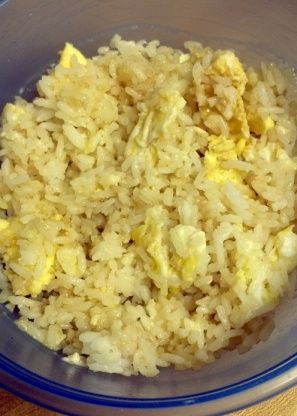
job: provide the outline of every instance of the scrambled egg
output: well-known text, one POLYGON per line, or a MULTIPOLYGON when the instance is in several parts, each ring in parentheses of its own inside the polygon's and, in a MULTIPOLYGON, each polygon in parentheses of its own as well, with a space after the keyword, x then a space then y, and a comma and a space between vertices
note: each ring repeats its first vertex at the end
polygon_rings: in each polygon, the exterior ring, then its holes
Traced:
POLYGON ((209 142, 208 149, 205 154, 204 161, 204 165, 208 179, 220 184, 223 184, 227 181, 231 181, 237 183, 241 183, 243 178, 243 173, 235 169, 226 169, 221 166, 223 161, 233 160, 237 160, 242 153, 245 147, 246 140, 242 139, 237 142, 231 139, 228 139, 222 136, 215 136, 213 135, 208 138, 209 142))
POLYGON ((248 138, 250 134, 249 126, 248 123, 245 110, 243 101, 241 96, 240 95, 237 99, 235 106, 233 110, 233 116, 229 122, 228 122, 230 133, 236 135, 241 135, 245 138, 248 138))
POLYGON ((15 122, 19 121, 20 117, 24 114, 25 114, 25 111, 23 107, 19 105, 9 103, 5 105, 3 112, 3 116, 4 120, 8 123, 11 122, 15 123, 15 122))
POLYGON ((52 272, 52 267, 54 264, 55 257, 53 256, 48 256, 43 270, 41 274, 37 277, 33 278, 31 282, 28 286, 28 292, 34 297, 38 295, 41 291, 45 289, 49 283, 54 277, 54 275, 52 272))
POLYGON ((297 236, 293 231, 293 226, 289 226, 271 238, 273 244, 271 252, 267 255, 259 243, 249 237, 247 233, 241 232, 236 235, 237 245, 237 249, 235 257, 237 269, 235 276, 235 281, 234 290, 239 289, 239 293, 245 293, 253 297, 259 306, 264 305, 275 305, 282 294, 286 283, 281 277, 282 275, 281 270, 285 270, 289 274, 297 265, 297 236))
POLYGON ((168 248, 164 242, 164 225, 158 218, 162 211, 160 207, 157 207, 150 210, 144 224, 136 228, 132 233, 132 238, 134 242, 146 250, 149 255, 153 261, 154 266, 153 270, 157 273, 165 276, 170 274, 174 274, 169 264, 168 248))
POLYGON ((271 287, 266 279, 271 275, 270 266, 270 262, 264 258, 265 254, 260 244, 248 236, 249 233, 239 232, 236 238, 237 246, 235 257, 237 271, 235 273, 235 281, 232 289, 236 292, 243 303, 253 300, 259 308, 264 305, 275 305, 278 299, 278 295, 271 287))
MULTIPOLYGON (((191 226, 178 225, 169 231, 170 243, 167 239, 168 233, 165 228, 165 224, 160 221, 160 217, 152 216, 152 213, 160 212, 160 208, 156 207, 151 209, 145 220, 144 224, 136 228, 132 233, 132 238, 135 243, 143 248, 154 262, 153 271, 158 274, 165 277, 169 276, 179 278, 188 282, 193 282, 199 267, 202 256, 206 255, 206 242, 205 233, 191 226), (169 246, 171 241, 175 252, 169 256, 170 251, 169 246)), ((172 289, 175 293, 179 289, 176 287, 172 289)))
MULTIPOLYGON (((218 76, 222 76, 227 78, 231 81, 231 85, 236 89, 236 99, 233 106, 232 112, 233 114, 230 120, 228 120, 228 125, 230 134, 247 138, 249 137, 250 133, 243 101, 242 96, 244 92, 247 81, 247 77, 240 61, 232 51, 225 51, 218 56, 208 69, 206 73, 207 73, 211 80, 210 85, 213 84, 212 78, 218 76)), ((205 108, 201 108, 203 117, 206 117, 214 110, 208 106, 205 108)))
POLYGON ((174 267, 183 280, 192 282, 193 281, 202 256, 206 254, 206 242, 205 233, 192 226, 178 225, 170 230, 170 239, 173 244, 177 254, 173 259, 174 267))
POLYGON ((240 96, 242 96, 244 92, 247 81, 247 77, 241 63, 234 53, 234 52, 230 51, 226 51, 220 55, 212 64, 211 68, 213 72, 221 76, 228 77, 231 81, 233 86, 237 89, 240 96))
POLYGON ((185 106, 186 102, 178 91, 164 91, 154 95, 148 103, 148 107, 143 111, 141 112, 137 123, 129 136, 126 148, 126 155, 134 154, 143 148, 146 148, 156 139, 162 138, 169 131, 170 127, 174 122, 178 114, 185 106))
POLYGON ((9 222, 7 220, 1 219, 0 220, 0 232, 9 228, 9 222))
POLYGON ((66 43, 63 50, 61 51, 61 55, 59 63, 65 68, 70 68, 71 66, 73 57, 75 57, 76 58, 78 63, 82 65, 86 65, 87 61, 87 60, 83 54, 71 44, 70 43, 66 43))
POLYGON ((49 283, 54 277, 52 270, 53 265, 56 257, 53 255, 47 257, 43 269, 38 276, 34 275, 34 265, 24 264, 21 257, 20 248, 17 242, 17 234, 20 227, 22 226, 17 219, 12 219, 8 220, 0 219, 0 237, 1 247, 0 249, 7 267, 7 274, 12 284, 13 292, 17 295, 21 295, 25 296, 30 295, 34 297, 38 295, 43 290, 44 290, 49 283))
POLYGON ((211 64, 208 73, 210 77, 212 77, 217 75, 226 77, 231 81, 231 85, 237 90, 237 97, 233 109, 233 116, 228 122, 229 131, 231 135, 240 135, 247 139, 250 135, 250 131, 258 135, 264 134, 269 130, 274 127, 274 120, 270 117, 263 119, 254 112, 245 111, 244 103, 242 97, 248 80, 246 74, 240 61, 232 51, 225 51, 211 64))
POLYGON ((258 115, 254 113, 249 113, 248 111, 247 118, 249 126, 251 132, 255 133, 257 135, 261 135, 266 133, 275 126, 275 124, 273 120, 270 116, 265 119, 262 118, 258 115))
POLYGON ((297 266, 297 235, 293 231, 293 226, 289 226, 283 230, 278 233, 275 237, 275 247, 273 252, 274 256, 273 255, 273 260, 280 261, 286 268, 289 273, 297 266))
POLYGON ((57 259, 63 270, 66 274, 72 276, 76 276, 80 274, 84 270, 80 270, 79 259, 81 255, 84 259, 84 253, 82 247, 79 245, 73 245, 69 246, 66 246, 58 248, 56 254, 57 259))

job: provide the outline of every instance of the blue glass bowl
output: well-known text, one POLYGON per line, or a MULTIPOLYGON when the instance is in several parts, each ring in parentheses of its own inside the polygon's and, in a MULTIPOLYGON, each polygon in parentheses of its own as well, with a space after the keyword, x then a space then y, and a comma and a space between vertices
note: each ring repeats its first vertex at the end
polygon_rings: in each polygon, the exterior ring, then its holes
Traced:
MULTIPOLYGON (((234 47, 246 61, 253 63, 261 58, 278 60, 297 66, 297 5, 296 1, 269 2, 226 0, 186 0, 182 1, 154 0, 143 2, 136 0, 60 0, 42 2, 38 0, 9 0, 0 4, 0 108, 22 89, 24 97, 31 98, 35 93, 34 84, 47 67, 56 60, 56 53, 66 40, 74 43, 89 55, 94 54, 98 46, 106 44, 115 32, 129 39, 156 38, 173 46, 182 47, 184 40, 196 39, 214 47, 234 47)), ((178 372, 172 369, 162 370, 160 376, 152 379, 141 377, 126 377, 91 372, 86 369, 70 365, 62 361, 59 355, 50 351, 19 330, 14 324, 13 317, 4 307, 0 305, 0 385, 8 390, 45 407, 67 414, 80 415, 167 415, 200 416, 223 414, 255 403, 287 389, 297 382, 297 299, 284 300, 275 313, 276 328, 269 340, 259 344, 246 354, 239 355, 235 352, 227 352, 217 361, 197 371, 178 372)))

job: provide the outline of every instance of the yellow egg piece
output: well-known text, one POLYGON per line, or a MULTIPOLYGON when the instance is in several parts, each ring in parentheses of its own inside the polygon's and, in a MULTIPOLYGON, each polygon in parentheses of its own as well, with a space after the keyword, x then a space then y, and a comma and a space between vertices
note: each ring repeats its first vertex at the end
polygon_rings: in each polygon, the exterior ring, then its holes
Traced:
POLYGON ((0 231, 7 229, 9 226, 9 222, 7 220, 1 219, 0 220, 0 231))
POLYGON ((148 103, 148 108, 145 109, 140 113, 138 121, 130 134, 125 151, 126 155, 135 155, 142 149, 151 147, 152 143, 163 137, 168 133, 177 116, 186 105, 186 101, 178 91, 172 90, 173 91, 159 92, 154 94, 148 103))
MULTIPOLYGON (((7 266, 7 274, 12 286, 14 294, 25 296, 30 295, 34 297, 38 296, 40 292, 46 288, 50 281, 54 278, 54 274, 51 270, 55 260, 55 255, 47 256, 45 261, 45 265, 37 277, 34 273, 34 269, 37 264, 24 263, 22 259, 21 247, 18 243, 19 233, 23 226, 16 218, 12 217, 8 220, 0 219, 0 252, 7 266)), ((32 231, 32 235, 28 236, 27 242, 30 243, 36 235, 33 229, 32 231)))
POLYGON ((163 242, 162 224, 154 222, 152 219, 148 218, 143 225, 139 226, 133 231, 131 235, 134 242, 146 250, 149 255, 153 261, 154 265, 154 271, 161 274, 167 274, 170 269, 168 258, 168 251, 167 247, 163 242))
POLYGON ((238 90, 239 94, 242 95, 244 91, 247 81, 247 77, 240 61, 235 54, 231 51, 226 51, 220 55, 215 61, 212 65, 213 70, 217 72, 220 76, 226 76, 230 78, 234 87, 238 90))
POLYGON ((48 258, 47 256, 45 267, 40 277, 32 279, 28 289, 30 293, 33 297, 37 296, 42 290, 44 290, 49 283, 54 277, 54 275, 51 271, 51 269, 54 263, 54 256, 49 256, 48 258))
POLYGON ((185 258, 179 257, 176 258, 176 260, 175 267, 182 279, 186 281, 192 282, 194 278, 194 274, 196 270, 199 263, 199 260, 196 255, 193 254, 185 258))
POLYGON ((258 135, 264 134, 269 130, 275 126, 275 124, 273 120, 270 116, 263 120, 260 116, 252 113, 247 115, 248 122, 251 132, 252 132, 258 135))
POLYGON ((285 264, 289 272, 293 270, 297 265, 297 235, 293 231, 293 226, 289 226, 278 233, 275 237, 275 249, 277 258, 285 264))
POLYGON ((174 296, 178 294, 180 292, 180 288, 176 287, 171 287, 169 290, 170 295, 174 296))
POLYGON ((14 231, 14 227, 17 223, 18 222, 14 220, 10 221, 5 219, 0 219, 0 240, 2 247, 3 251, 16 242, 14 240, 15 238, 14 231))
POLYGON ((61 56, 60 59, 59 64, 65 68, 70 68, 72 64, 72 58, 74 57, 76 58, 78 63, 82 65, 86 65, 87 61, 87 60, 83 54, 76 48, 70 43, 66 43, 63 50, 60 52, 61 56))
POLYGON ((79 271, 77 263, 77 249, 74 247, 68 246, 70 247, 62 247, 57 250, 57 259, 61 266, 64 272, 68 275, 74 276, 79 274, 79 271))
POLYGON ((242 135, 246 138, 248 138, 250 134, 250 131, 248 123, 245 109, 242 97, 238 96, 236 103, 233 109, 233 115, 232 119, 228 122, 229 129, 231 134, 234 135, 242 135))
POLYGON ((170 230, 170 238, 177 254, 173 258, 173 267, 181 278, 186 281, 191 282, 195 279, 196 273, 201 261, 202 257, 206 255, 206 240, 205 233, 193 226, 183 225, 179 224, 170 230))
POLYGON ((214 136, 209 136, 209 142, 208 149, 205 154, 204 161, 204 165, 208 179, 209 179, 219 184, 223 184, 227 181, 231 181, 237 183, 242 183, 243 173, 235 169, 227 169, 222 167, 222 162, 230 160, 237 160, 244 150, 246 145, 246 142, 244 138, 241 139, 237 142, 231 139, 228 139, 222 136, 216 136, 212 135, 214 136))
POLYGON ((5 105, 3 112, 3 117, 6 122, 17 122, 20 117, 20 116, 24 114, 25 112, 24 108, 19 105, 9 103, 5 105))

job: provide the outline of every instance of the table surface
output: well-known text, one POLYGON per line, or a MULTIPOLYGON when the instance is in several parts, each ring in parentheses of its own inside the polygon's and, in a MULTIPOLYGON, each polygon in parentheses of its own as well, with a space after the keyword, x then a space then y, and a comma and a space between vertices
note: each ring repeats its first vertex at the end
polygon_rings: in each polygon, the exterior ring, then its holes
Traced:
MULTIPOLYGON (((297 416, 297 387, 296 387, 270 400, 250 408, 233 413, 231 416, 297 416)), ((58 416, 58 414, 40 408, 22 400, 0 389, 0 416, 58 416)))

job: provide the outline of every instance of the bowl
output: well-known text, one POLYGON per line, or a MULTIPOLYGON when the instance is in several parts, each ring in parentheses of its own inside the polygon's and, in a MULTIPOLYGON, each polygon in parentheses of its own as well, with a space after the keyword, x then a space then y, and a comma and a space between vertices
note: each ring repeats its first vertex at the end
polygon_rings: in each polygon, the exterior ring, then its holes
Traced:
MULTIPOLYGON (((236 49, 240 57, 251 63, 264 59, 271 59, 297 67, 296 43, 297 39, 297 4, 295 0, 282 2, 221 0, 151 0, 146 2, 137 0, 51 0, 43 3, 38 0, 0 0, 0 92, 0 109, 18 93, 29 99, 35 95, 35 82, 53 61, 66 40, 73 43, 88 55, 94 54, 98 46, 107 44, 112 35, 117 32, 125 38, 136 39, 160 39, 163 43, 181 48, 185 40, 194 39, 215 47, 230 47, 236 49)), ((13 322, 14 317, 4 306, 0 306, 0 385, 11 392, 42 406, 67 414, 78 415, 167 415, 200 416, 222 414, 251 405, 289 388, 297 382, 297 299, 284 299, 275 313, 275 329, 268 341, 260 343, 244 355, 233 352, 225 352, 221 359, 197 371, 178 371, 165 368, 157 378, 129 377, 96 373, 63 362, 58 354, 47 349, 18 329, 13 322)))

